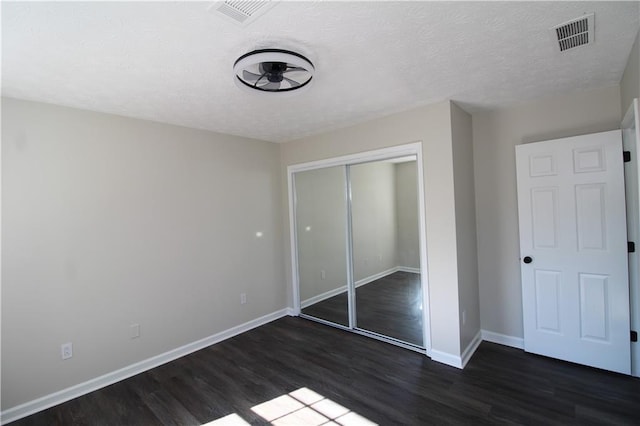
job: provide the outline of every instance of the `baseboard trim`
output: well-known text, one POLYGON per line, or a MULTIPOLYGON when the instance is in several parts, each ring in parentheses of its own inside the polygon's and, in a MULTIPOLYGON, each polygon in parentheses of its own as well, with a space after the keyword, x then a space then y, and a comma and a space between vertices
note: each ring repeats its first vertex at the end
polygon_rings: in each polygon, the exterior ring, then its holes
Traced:
POLYGON ((398 271, 399 271, 399 267, 396 266, 389 269, 364 278, 360 280, 356 281, 355 286, 356 288, 361 286, 372 282, 392 274, 398 271))
POLYGON ((400 266, 398 266, 397 269, 399 271, 411 273, 420 274, 420 270, 419 268, 400 266))
POLYGON ((462 357, 458 356, 448 353, 432 349, 431 352, 431 360, 442 363, 459 369, 463 369, 462 361, 462 357))
POLYGON ((462 359, 462 368, 464 368, 467 364, 483 340, 482 338, 482 334, 481 330, 479 330, 467 347, 463 352, 461 357, 462 359))
MULTIPOLYGON (((375 274, 357 281, 356 280, 355 287, 357 288, 392 274, 399 271, 419 273, 419 269, 400 266, 397 266, 375 274)), ((312 297, 301 302, 300 306, 302 309, 340 294, 347 291, 347 286, 342 286, 337 288, 312 297)))
POLYGON ((0 424, 5 424, 19 419, 105 387, 169 362, 227 339, 285 316, 293 314, 293 309, 286 308, 239 325, 218 333, 147 359, 76 385, 0 412, 0 424))
POLYGON ((312 297, 301 302, 301 309, 303 309, 314 304, 318 303, 322 301, 338 295, 347 291, 347 286, 342 286, 337 288, 320 294, 312 297))
POLYGON ((493 332, 486 330, 481 330, 482 336, 482 340, 515 348, 520 349, 524 349, 524 339, 522 338, 511 336, 493 332))
POLYGON ((471 358, 483 340, 481 331, 478 332, 463 352, 461 356, 454 355, 449 353, 432 349, 430 355, 432 360, 438 362, 460 369, 464 369, 464 368, 471 358))

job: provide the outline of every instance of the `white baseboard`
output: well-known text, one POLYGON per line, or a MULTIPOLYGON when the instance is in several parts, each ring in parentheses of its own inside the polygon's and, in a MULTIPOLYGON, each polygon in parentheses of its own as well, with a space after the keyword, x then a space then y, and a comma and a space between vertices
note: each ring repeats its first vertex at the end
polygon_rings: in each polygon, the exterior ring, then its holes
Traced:
POLYGON ((513 347, 519 349, 524 349, 524 339, 518 337, 510 336, 485 330, 481 330, 482 336, 482 340, 503 345, 513 347))
POLYGON ((482 338, 482 334, 481 330, 479 330, 467 347, 463 352, 461 357, 462 359, 462 368, 464 368, 471 358, 483 340, 482 338))
POLYGON ((302 310, 303 309, 309 306, 338 295, 347 291, 347 286, 342 286, 337 288, 320 294, 312 297, 301 302, 300 306, 302 310))
POLYGON ((0 412, 0 424, 5 424, 19 419, 86 394, 174 360, 260 326, 285 316, 293 314, 293 309, 285 308, 215 334, 164 353, 147 359, 76 385, 0 412))
POLYGON ((397 269, 399 271, 411 273, 420 274, 420 269, 418 268, 402 266, 398 266, 397 269))
POLYGON ((462 357, 458 356, 448 353, 432 349, 431 352, 431 359, 438 362, 454 367, 461 369, 463 368, 462 361, 462 357))
MULTIPOLYGON (((357 281, 356 280, 355 286, 356 288, 387 276, 399 271, 418 273, 420 269, 400 266, 397 266, 375 274, 357 281)), ((301 310, 307 307, 345 292, 347 291, 347 286, 342 286, 337 288, 312 297, 301 302, 301 310)))
POLYGON ((459 356, 445 352, 432 349, 430 354, 431 360, 439 362, 459 369, 463 369, 469 361, 481 343, 482 341, 482 336, 481 331, 479 331, 463 352, 461 356, 459 356))
POLYGON ((356 288, 361 286, 372 282, 392 274, 399 271, 399 267, 396 266, 387 270, 383 271, 357 281, 356 280, 355 286, 356 288))

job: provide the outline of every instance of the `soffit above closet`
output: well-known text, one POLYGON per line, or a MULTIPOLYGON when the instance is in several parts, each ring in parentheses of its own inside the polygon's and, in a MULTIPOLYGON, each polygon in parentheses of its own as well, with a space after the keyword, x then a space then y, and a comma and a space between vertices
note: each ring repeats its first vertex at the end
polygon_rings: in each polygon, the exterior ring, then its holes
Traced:
POLYGON ((282 0, 247 25, 238 25, 213 10, 210 2, 2 2, 2 95, 68 106, 279 142, 316 134, 447 99, 453 99, 470 112, 507 105, 566 92, 619 84, 639 26, 639 2, 287 2, 282 0), (301 50, 316 65, 313 87, 300 95, 286 98, 256 96, 239 90, 233 82, 232 64, 241 55, 254 49, 268 46, 301 50), (561 53, 549 29, 586 13, 595 13, 595 43, 561 53))

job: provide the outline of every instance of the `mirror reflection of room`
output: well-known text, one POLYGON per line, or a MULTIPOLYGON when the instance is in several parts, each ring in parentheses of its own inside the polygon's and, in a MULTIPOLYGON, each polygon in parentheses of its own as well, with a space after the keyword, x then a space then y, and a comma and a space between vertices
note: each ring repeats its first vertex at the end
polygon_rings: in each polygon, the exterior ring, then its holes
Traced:
POLYGON ((295 173, 295 206, 299 286, 301 313, 320 319, 349 327, 347 263, 347 206, 345 166, 337 166, 295 173))
POLYGON ((352 165, 323 168, 295 173, 295 208, 300 302, 302 315, 349 327, 349 259, 352 265, 354 300, 353 328, 423 347, 423 295, 421 286, 418 213, 418 187, 416 156, 404 157, 352 165), (350 184, 351 232, 351 253, 349 250, 347 188, 350 184))
POLYGON ((417 193, 417 170, 415 156, 359 164, 350 166, 354 277, 356 292, 356 324, 358 328, 423 347, 422 309, 422 293, 420 275, 419 236, 417 193))

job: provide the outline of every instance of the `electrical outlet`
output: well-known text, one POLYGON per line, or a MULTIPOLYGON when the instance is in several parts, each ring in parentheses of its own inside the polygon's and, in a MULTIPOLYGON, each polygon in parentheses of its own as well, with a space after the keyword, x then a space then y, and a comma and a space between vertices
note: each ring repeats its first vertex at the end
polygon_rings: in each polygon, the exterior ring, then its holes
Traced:
POLYGON ((462 324, 465 325, 466 323, 466 310, 463 310, 462 315, 462 324))
POLYGON ((136 323, 137 324, 131 324, 130 327, 130 338, 132 339, 139 338, 140 336, 140 325, 136 323))
POLYGON ((247 297, 246 293, 241 293, 240 296, 240 303, 242 304, 246 304, 247 302, 247 297))
POLYGON ((326 278, 326 274, 325 270, 321 270, 321 280, 325 280, 326 278))
POLYGON ((72 343, 69 342, 61 345, 61 358, 64 360, 71 358, 73 355, 73 348, 72 343))

